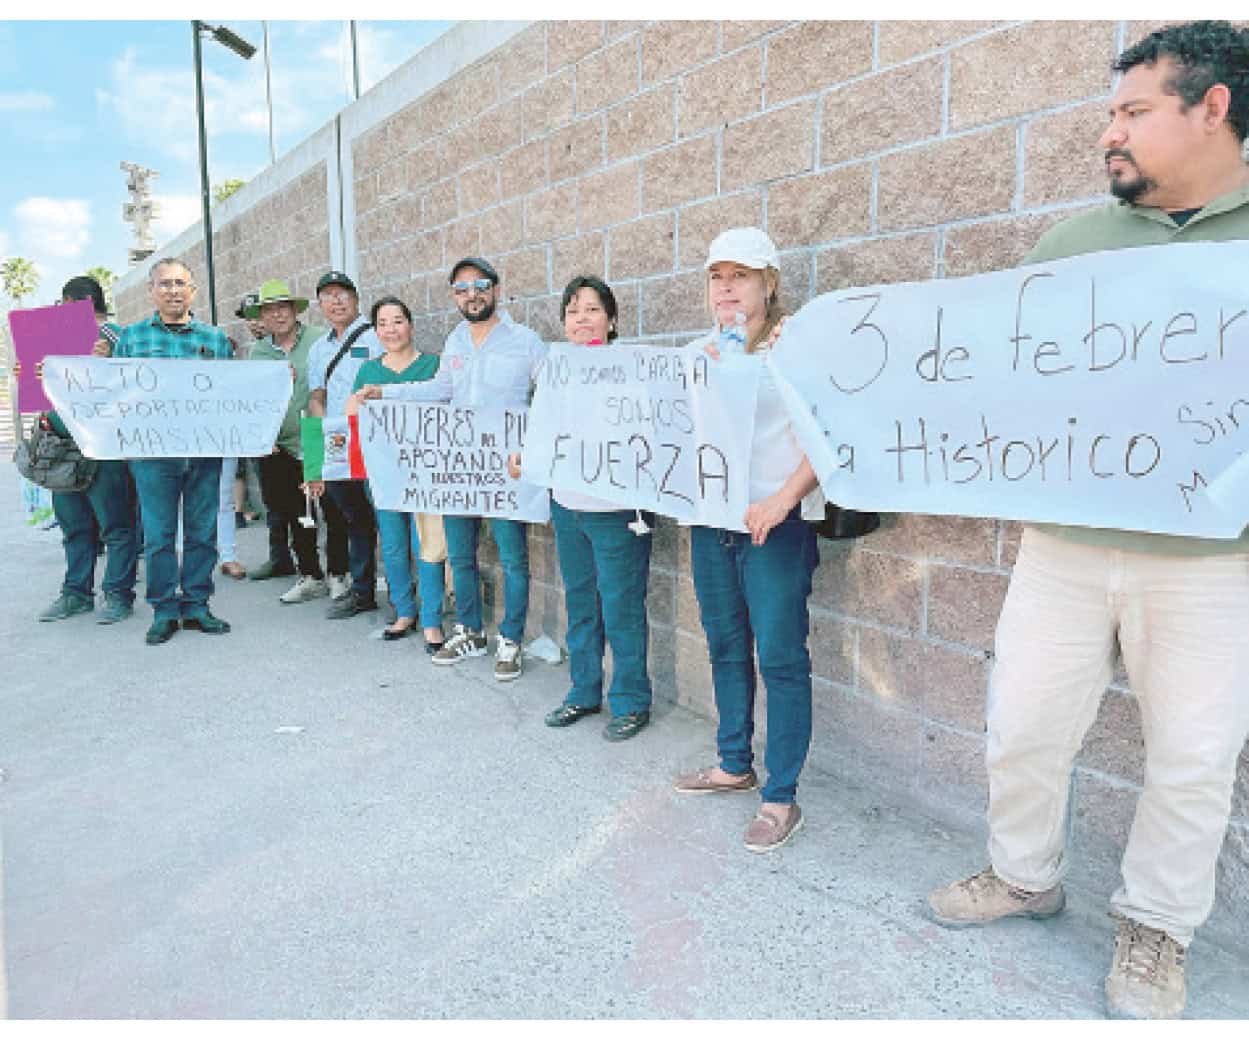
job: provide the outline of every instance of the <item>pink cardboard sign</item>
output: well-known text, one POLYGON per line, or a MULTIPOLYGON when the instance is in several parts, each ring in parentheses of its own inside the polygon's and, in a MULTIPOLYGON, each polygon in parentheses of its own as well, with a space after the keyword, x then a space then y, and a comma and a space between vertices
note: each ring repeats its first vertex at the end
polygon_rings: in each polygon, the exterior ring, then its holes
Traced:
POLYGON ((49 410, 53 407, 45 396, 35 369, 38 362, 51 355, 85 355, 90 353, 95 342, 100 337, 91 301, 83 300, 61 305, 22 310, 12 310, 8 315, 17 360, 23 365, 17 388, 19 412, 26 413, 49 410))

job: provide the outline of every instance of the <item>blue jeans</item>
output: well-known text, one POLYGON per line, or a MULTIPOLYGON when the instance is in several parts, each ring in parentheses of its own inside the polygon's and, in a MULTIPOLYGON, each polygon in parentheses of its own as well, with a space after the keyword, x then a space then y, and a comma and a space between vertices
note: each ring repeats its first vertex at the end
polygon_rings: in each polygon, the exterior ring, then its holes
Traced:
MULTIPOLYGON (((376 527, 375 514, 362 480, 335 480, 326 482, 326 493, 346 522, 347 561, 352 580, 352 592, 358 599, 369 601, 375 600, 375 559, 376 527)), ((334 559, 327 560, 329 573, 334 574, 334 559)), ((336 533, 327 529, 327 542, 336 533)))
POLYGON ((809 626, 807 603, 818 558, 815 533, 796 510, 772 531, 763 546, 752 546, 749 535, 712 528, 691 528, 691 560, 694 584, 709 650, 718 715, 717 744, 722 770, 740 775, 751 769, 756 679, 753 651, 756 647, 767 692, 767 739, 765 757, 768 776, 762 792, 763 801, 784 804, 794 802, 798 777, 806 758, 812 731, 812 685, 807 641, 809 626))
POLYGON ((651 535, 637 536, 626 526, 636 517, 633 510, 602 512, 569 510, 552 500, 551 513, 568 617, 567 639, 572 687, 564 703, 582 707, 598 707, 603 695, 603 659, 605 640, 611 647, 613 663, 612 683, 607 698, 614 717, 650 710, 652 691, 647 668, 648 629, 646 599, 652 540, 651 535))
POLYGON ((413 596, 411 558, 416 558, 419 586, 421 628, 439 628, 442 622, 442 606, 445 593, 445 564, 427 562, 420 558, 420 540, 414 513, 378 509, 375 514, 381 543, 382 562, 390 592, 390 597, 399 618, 416 617, 416 602, 413 596))
POLYGON ((142 509, 147 597, 157 620, 172 620, 205 615, 214 588, 212 575, 217 559, 217 520, 221 458, 166 458, 129 461, 142 509), (180 570, 176 545, 180 505, 183 539, 180 570))
POLYGON ((93 598, 97 542, 102 541, 108 549, 102 587, 105 597, 133 604, 135 594, 138 544, 135 523, 135 498, 125 461, 100 461, 96 477, 90 488, 83 492, 53 493, 52 498, 53 510, 61 529, 66 559, 66 571, 61 593, 86 598, 93 598))
MULTIPOLYGON (((517 643, 522 640, 526 621, 529 595, 529 575, 526 528, 523 522, 491 517, 490 523, 504 576, 504 617, 500 627, 501 635, 517 643)), ((479 517, 443 516, 455 593, 457 622, 470 629, 482 632, 483 626, 477 551, 479 526, 481 521, 479 517)))

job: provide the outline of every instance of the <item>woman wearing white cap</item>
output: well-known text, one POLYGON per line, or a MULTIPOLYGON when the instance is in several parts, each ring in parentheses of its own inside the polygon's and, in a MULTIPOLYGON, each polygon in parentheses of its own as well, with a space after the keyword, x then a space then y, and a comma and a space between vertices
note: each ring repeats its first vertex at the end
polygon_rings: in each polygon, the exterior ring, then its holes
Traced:
MULTIPOLYGON (((767 692, 766 780, 760 809, 744 834, 747 849, 762 852, 781 846, 803 822, 794 796, 811 737, 812 702, 807 603, 819 554, 813 529, 806 521, 823 517, 823 503, 814 474, 792 431, 780 395, 765 365, 761 371, 749 470, 750 503, 743 520, 748 534, 710 527, 691 527, 691 567, 710 657, 719 722, 717 732, 718 764, 678 778, 674 788, 681 793, 749 792, 759 785, 752 763, 753 712, 756 686, 755 651, 767 692)), ((737 227, 713 240, 706 263, 707 297, 716 330, 691 346, 718 357, 721 351, 766 352, 783 320, 779 302, 779 262, 776 247, 763 230, 737 227)))

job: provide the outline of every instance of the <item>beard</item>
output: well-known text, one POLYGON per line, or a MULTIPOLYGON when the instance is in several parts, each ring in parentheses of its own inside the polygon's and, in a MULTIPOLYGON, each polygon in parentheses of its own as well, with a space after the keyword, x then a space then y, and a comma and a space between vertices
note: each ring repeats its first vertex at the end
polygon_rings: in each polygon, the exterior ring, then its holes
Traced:
POLYGON ((1130 204, 1135 204, 1143 196, 1157 187, 1157 183, 1141 172, 1130 152, 1125 150, 1113 149, 1106 153, 1106 160, 1116 157, 1123 159, 1131 163, 1135 174, 1131 176, 1110 177, 1109 189, 1112 195, 1130 204))
POLYGON ((496 301, 489 297, 481 306, 480 309, 470 312, 468 303, 459 308, 461 314, 469 323, 477 323, 487 321, 494 315, 496 307, 496 301))

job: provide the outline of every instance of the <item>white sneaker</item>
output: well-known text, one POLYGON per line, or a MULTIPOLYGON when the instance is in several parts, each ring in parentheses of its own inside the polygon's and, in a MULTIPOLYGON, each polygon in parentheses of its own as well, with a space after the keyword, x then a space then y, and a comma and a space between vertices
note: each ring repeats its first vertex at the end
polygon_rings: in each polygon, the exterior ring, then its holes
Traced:
POLYGON ((328 578, 328 594, 332 600, 338 600, 344 597, 351 590, 351 581, 344 575, 337 575, 331 574, 328 578))
POLYGON ((499 634, 497 646, 494 674, 497 681, 508 681, 516 679, 521 675, 523 657, 521 645, 499 634))
POLYGON ((305 575, 300 577, 294 586, 278 598, 282 603, 293 604, 309 601, 316 598, 324 597, 327 593, 327 586, 324 580, 305 575))

